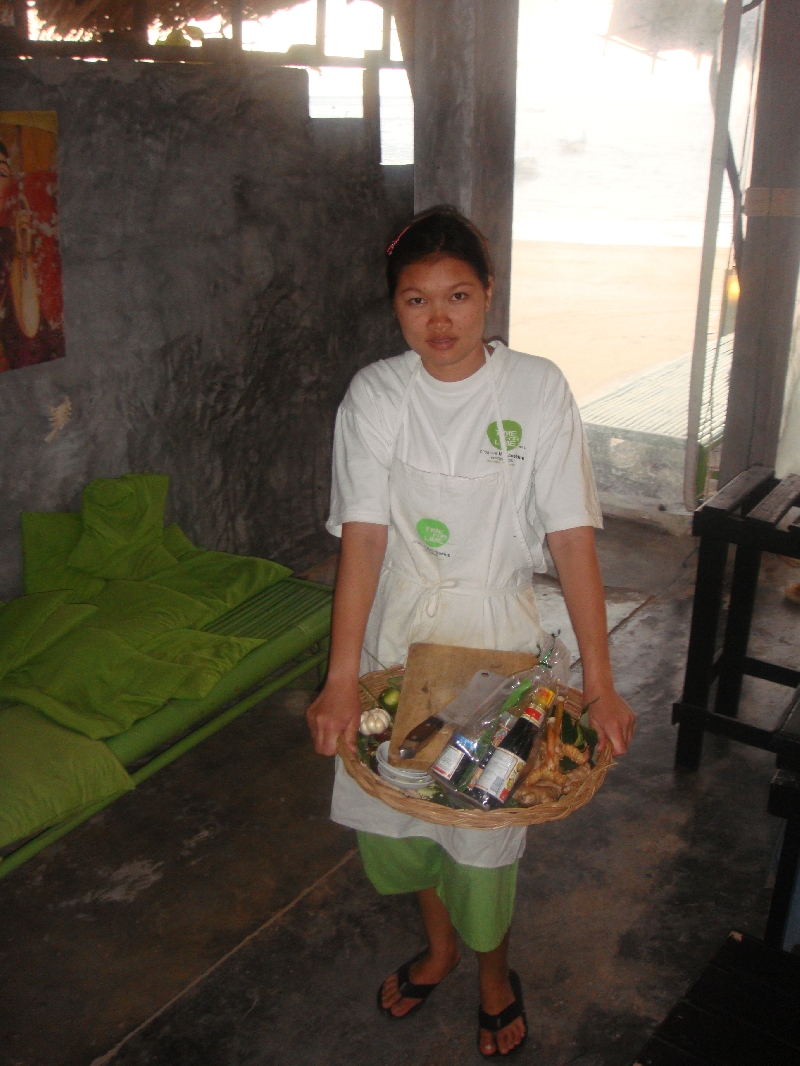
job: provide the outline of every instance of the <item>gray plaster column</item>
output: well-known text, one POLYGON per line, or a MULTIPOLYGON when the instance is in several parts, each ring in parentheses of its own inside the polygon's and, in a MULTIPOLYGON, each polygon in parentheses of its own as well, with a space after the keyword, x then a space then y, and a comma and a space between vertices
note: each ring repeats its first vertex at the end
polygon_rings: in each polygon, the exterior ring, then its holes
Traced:
MULTIPOLYGON (((732 368, 720 474, 720 486, 740 472, 753 464, 775 465, 788 360, 791 343, 800 258, 800 217, 796 217, 796 203, 788 210, 777 206, 749 212, 740 279, 741 291, 737 314, 732 368)), ((779 190, 780 199, 800 198, 800 6, 796 0, 766 0, 750 187, 760 190, 762 203, 770 190, 779 190)))
POLYGON ((487 324, 487 335, 508 339, 511 256, 517 53, 518 0, 417 0, 415 14, 414 96, 415 112, 415 207, 418 211, 437 203, 452 203, 473 220, 489 240, 496 270, 494 302, 487 324))

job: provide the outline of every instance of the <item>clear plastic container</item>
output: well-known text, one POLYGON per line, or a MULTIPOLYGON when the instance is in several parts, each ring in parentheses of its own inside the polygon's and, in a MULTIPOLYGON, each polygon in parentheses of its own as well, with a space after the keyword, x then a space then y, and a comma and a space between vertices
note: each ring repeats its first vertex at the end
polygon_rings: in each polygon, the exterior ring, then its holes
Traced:
POLYGON ((536 667, 505 679, 478 707, 468 721, 461 726, 428 771, 457 805, 483 806, 475 787, 483 769, 518 721, 520 713, 531 707, 537 712, 532 716, 543 726, 552 711, 560 686, 566 683, 569 669, 569 651, 561 641, 553 636, 536 667))

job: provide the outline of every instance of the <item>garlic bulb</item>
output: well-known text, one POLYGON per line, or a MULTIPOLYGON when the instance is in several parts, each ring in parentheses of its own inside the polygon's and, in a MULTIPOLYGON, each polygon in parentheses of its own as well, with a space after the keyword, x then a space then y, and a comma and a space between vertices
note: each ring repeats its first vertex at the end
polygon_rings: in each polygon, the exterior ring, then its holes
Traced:
POLYGON ((362 713, 360 720, 359 731, 366 736, 383 733, 391 726, 391 716, 383 709, 377 708, 362 713))

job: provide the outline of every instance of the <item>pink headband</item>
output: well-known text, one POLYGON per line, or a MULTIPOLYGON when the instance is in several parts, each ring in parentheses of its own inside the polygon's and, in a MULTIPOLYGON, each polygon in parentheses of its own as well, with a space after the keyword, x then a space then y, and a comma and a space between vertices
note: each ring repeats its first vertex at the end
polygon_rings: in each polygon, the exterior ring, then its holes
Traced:
POLYGON ((413 223, 408 224, 390 244, 386 250, 386 255, 390 257, 396 246, 401 239, 410 228, 413 223))

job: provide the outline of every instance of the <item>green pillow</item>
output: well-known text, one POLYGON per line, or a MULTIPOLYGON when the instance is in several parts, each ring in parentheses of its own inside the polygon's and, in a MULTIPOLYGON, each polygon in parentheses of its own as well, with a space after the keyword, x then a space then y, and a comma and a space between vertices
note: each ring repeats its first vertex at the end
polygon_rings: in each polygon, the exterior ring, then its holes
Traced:
POLYGON ((169 484, 168 476, 152 474, 127 474, 118 478, 93 480, 83 491, 81 515, 83 531, 80 539, 68 558, 69 565, 99 578, 143 580, 176 565, 178 561, 162 544, 164 511, 169 484))
POLYGON ((205 554, 205 550, 197 547, 188 539, 176 522, 164 528, 162 541, 164 546, 179 562, 205 554))
POLYGON ((83 529, 80 513, 22 513, 22 527, 25 591, 29 594, 67 589, 75 591, 78 595, 73 600, 88 597, 102 590, 104 582, 68 565, 67 561, 80 540, 83 529))
POLYGON ((31 836, 76 814, 84 807, 116 796, 134 787, 134 782, 104 742, 89 739, 52 722, 33 708, 17 705, 0 710, 0 847, 5 847, 31 836))

